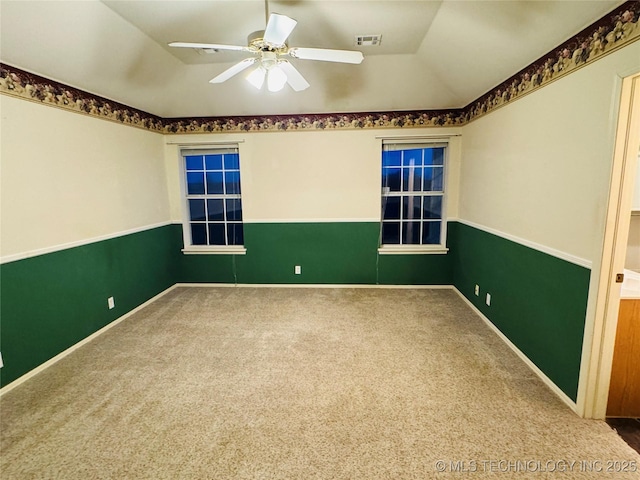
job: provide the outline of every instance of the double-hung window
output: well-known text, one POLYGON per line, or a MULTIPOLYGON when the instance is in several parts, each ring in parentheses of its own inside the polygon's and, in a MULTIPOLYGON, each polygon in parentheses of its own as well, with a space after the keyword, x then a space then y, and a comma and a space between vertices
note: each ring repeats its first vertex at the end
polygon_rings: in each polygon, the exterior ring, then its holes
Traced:
POLYGON ((444 218, 445 196, 445 168, 447 143, 404 143, 396 141, 384 141, 382 155, 382 172, 381 253, 425 253, 436 252, 440 253, 445 251, 446 226, 444 218))
POLYGON ((204 253, 229 253, 244 252, 244 240, 240 178, 240 159, 237 145, 228 145, 205 150, 181 150, 182 161, 184 194, 183 225, 185 252, 204 253))

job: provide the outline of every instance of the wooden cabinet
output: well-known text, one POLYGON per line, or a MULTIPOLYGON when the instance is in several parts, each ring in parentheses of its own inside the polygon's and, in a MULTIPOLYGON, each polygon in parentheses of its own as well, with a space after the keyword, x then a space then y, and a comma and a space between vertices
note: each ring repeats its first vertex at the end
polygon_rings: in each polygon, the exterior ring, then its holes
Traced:
POLYGON ((640 418, 640 299, 621 299, 613 360, 607 412, 607 417, 640 418))

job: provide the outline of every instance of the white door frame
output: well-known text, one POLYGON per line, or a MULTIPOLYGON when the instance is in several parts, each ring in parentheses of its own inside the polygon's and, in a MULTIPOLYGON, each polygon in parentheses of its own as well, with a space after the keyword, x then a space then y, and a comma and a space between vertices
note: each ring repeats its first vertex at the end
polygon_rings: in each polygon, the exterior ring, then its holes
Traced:
POLYGON ((577 413, 585 418, 605 419, 606 413, 620 298, 620 284, 615 282, 615 275, 623 271, 630 221, 636 167, 638 160, 640 145, 640 72, 635 72, 622 79, 620 100, 614 148, 610 190, 599 279, 596 296, 595 319, 585 327, 584 345, 577 405, 577 413))

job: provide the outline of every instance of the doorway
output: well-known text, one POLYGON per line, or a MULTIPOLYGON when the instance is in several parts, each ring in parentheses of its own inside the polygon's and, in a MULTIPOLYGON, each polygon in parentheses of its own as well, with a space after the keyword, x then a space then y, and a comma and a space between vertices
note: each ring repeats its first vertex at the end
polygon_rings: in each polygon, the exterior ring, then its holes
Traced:
POLYGON ((606 419, 607 408, 620 306, 621 284, 617 275, 623 273, 630 225, 634 185, 640 147, 640 71, 622 79, 620 100, 613 158, 610 193, 604 237, 603 252, 600 268, 600 275, 596 296, 596 312, 592 330, 585 337, 586 348, 581 381, 581 394, 578 403, 578 413, 585 418, 606 419))

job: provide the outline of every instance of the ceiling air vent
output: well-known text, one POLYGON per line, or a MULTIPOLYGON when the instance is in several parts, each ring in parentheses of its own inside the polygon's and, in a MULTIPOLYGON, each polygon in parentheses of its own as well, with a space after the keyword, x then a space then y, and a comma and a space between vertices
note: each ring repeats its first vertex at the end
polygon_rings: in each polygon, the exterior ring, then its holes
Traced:
POLYGON ((355 46, 376 46, 380 45, 381 39, 381 34, 374 34, 372 35, 357 35, 355 38, 355 46))

